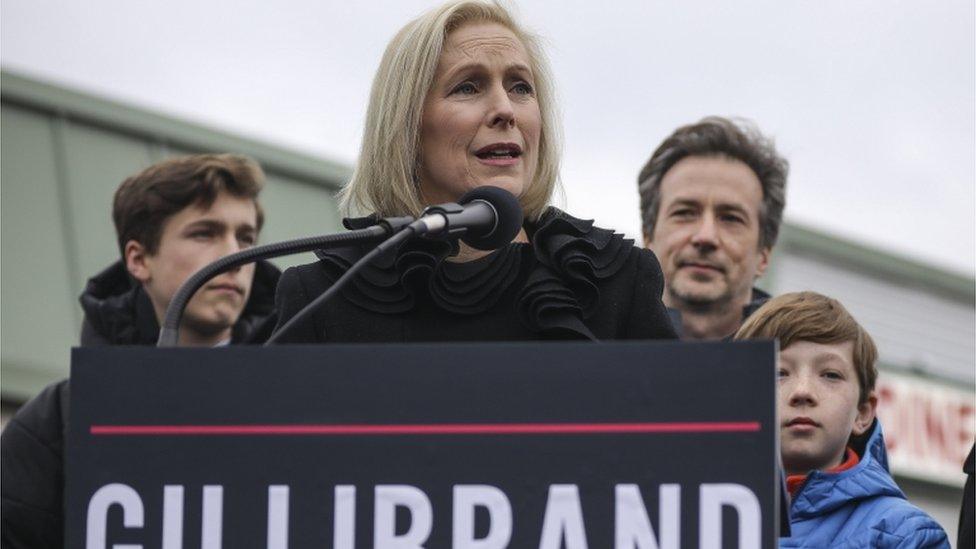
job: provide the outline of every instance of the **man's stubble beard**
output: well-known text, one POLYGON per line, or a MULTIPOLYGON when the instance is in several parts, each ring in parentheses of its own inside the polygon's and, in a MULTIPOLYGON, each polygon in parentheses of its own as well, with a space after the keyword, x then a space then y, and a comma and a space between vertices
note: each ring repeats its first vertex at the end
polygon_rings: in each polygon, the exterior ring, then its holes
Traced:
POLYGON ((727 285, 726 288, 720 295, 714 297, 708 296, 699 296, 689 293, 682 293, 677 289, 673 287, 668 287, 668 292, 674 302, 681 305, 680 309, 691 313, 704 314, 713 314, 727 312, 731 307, 733 303, 733 295, 727 285))

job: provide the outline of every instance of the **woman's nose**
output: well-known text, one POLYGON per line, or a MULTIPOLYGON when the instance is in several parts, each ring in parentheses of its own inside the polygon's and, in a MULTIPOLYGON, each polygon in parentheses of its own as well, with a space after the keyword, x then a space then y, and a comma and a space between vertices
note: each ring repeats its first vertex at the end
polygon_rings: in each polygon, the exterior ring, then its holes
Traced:
POLYGON ((511 126, 515 124, 515 114, 513 105, 510 97, 504 88, 499 86, 494 89, 490 95, 490 109, 488 117, 488 124, 492 127, 500 127, 511 126))

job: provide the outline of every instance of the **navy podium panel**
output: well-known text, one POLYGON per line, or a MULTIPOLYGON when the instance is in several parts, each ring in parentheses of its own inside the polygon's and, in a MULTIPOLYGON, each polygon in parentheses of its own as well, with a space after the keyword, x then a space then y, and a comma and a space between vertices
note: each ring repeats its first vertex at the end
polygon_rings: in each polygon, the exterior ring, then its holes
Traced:
POLYGON ((775 547, 779 519, 775 401, 775 348, 772 342, 689 344, 669 342, 438 344, 230 347, 213 349, 83 348, 73 349, 67 473, 67 534, 70 547, 110 547, 114 544, 139 544, 144 548, 335 547, 775 547))

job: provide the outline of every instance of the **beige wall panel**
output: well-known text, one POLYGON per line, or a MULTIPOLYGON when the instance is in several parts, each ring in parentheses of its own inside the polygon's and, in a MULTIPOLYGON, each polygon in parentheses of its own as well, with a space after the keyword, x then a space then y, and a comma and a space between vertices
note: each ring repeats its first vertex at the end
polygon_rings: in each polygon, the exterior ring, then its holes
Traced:
MULTIPOLYGON (((339 231, 342 227, 332 190, 322 186, 297 181, 272 172, 268 174, 268 181, 261 200, 265 213, 265 225, 260 238, 261 244, 339 231)), ((282 268, 316 261, 312 252, 278 259, 273 262, 282 268)))
POLYGON ((75 294, 70 289, 70 269, 59 197, 55 142, 49 117, 31 111, 4 105, 1 116, 3 140, 1 167, 2 189, 2 241, 3 257, 2 280, 2 365, 3 391, 5 395, 26 395, 38 390, 43 381, 66 375, 70 348, 77 338, 76 318, 72 313, 75 307, 75 294))
POLYGON ((73 244, 78 252, 78 267, 79 279, 72 281, 72 290, 77 296, 83 290, 86 280, 119 258, 111 212, 112 199, 116 189, 125 178, 152 164, 150 147, 145 141, 129 136, 78 123, 71 123, 64 126, 65 155, 69 169, 67 175, 69 204, 74 225, 73 244))
POLYGON ((170 145, 159 145, 151 149, 153 153, 153 163, 158 162, 173 157, 199 154, 204 151, 196 151, 170 145))

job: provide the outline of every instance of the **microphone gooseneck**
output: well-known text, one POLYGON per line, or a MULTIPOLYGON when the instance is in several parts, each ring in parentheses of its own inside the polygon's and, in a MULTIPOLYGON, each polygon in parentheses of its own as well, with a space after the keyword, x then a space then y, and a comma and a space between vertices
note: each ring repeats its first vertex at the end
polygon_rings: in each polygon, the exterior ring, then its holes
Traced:
POLYGON ((412 217, 382 219, 376 225, 362 229, 343 233, 302 238, 255 247, 223 257, 205 266, 188 278, 180 287, 172 298, 164 316, 157 342, 157 347, 172 347, 178 344, 179 328, 185 307, 193 296, 207 281, 220 274, 239 266, 259 260, 328 248, 338 247, 382 238, 396 233, 413 221, 412 217))
POLYGON ((400 245, 404 241, 414 236, 418 230, 419 220, 412 223, 380 244, 357 261, 324 292, 300 310, 279 329, 272 334, 263 346, 270 346, 275 344, 296 327, 306 321, 330 299, 360 270, 381 254, 400 245))

